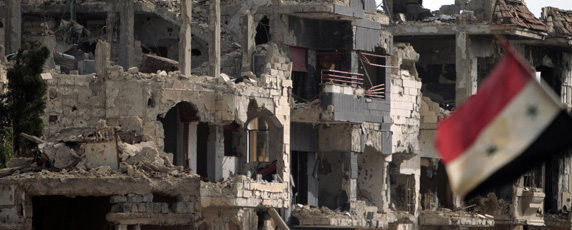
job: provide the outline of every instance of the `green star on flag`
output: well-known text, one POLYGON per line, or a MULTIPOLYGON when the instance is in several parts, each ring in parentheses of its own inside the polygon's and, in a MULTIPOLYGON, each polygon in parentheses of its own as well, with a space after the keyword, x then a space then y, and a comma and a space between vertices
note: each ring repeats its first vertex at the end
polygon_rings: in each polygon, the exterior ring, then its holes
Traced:
POLYGON ((492 156, 493 155, 497 152, 498 148, 494 145, 489 145, 491 146, 487 147, 486 151, 488 156, 492 156))
POLYGON ((526 116, 532 118, 530 119, 535 119, 538 115, 538 107, 535 105, 528 105, 526 111, 526 116))

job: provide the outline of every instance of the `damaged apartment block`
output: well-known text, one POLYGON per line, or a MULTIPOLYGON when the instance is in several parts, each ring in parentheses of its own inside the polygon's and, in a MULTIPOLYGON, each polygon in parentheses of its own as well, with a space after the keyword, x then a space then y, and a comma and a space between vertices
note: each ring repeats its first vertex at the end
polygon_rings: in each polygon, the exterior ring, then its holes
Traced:
POLYGON ((437 123, 475 92, 503 52, 493 38, 497 33, 507 37, 536 70, 538 78, 546 81, 569 107, 572 103, 571 11, 545 7, 540 18, 535 17, 521 0, 457 1, 432 13, 416 0, 386 0, 378 6, 374 0, 309 0, 242 0, 238 1, 142 0, 117 1, 109 0, 1 0, 0 9, 0 82, 4 91, 7 69, 13 66, 18 51, 41 45, 51 50, 41 78, 48 84, 43 137, 21 134, 38 146, 34 153, 16 155, 0 173, 0 229, 244 229, 380 229, 403 230, 426 229, 570 229, 571 192, 571 159, 565 154, 525 174, 518 180, 466 202, 449 190, 448 177, 432 145, 437 123))

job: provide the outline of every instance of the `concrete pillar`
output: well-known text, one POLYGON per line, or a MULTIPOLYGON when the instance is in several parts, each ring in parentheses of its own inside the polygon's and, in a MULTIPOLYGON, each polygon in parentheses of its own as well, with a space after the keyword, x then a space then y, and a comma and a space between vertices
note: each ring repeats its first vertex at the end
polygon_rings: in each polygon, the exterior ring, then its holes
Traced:
POLYGON ((461 105, 467 98, 476 93, 477 89, 477 58, 472 54, 471 50, 470 39, 468 35, 464 32, 460 32, 456 34, 456 94, 455 101, 457 106, 461 105))
POLYGON ((197 131, 199 122, 191 122, 187 124, 188 126, 188 130, 189 136, 187 141, 188 143, 188 150, 187 148, 188 156, 189 167, 194 175, 198 173, 197 166, 197 131))
POLYGON ((223 173, 223 168, 222 168, 224 156, 224 130, 222 126, 212 125, 210 129, 208 140, 207 153, 208 151, 207 162, 208 166, 207 170, 208 174, 208 178, 212 181, 217 181, 223 178, 222 171, 223 173))
POLYGON ((21 33, 22 25, 21 4, 21 0, 5 0, 5 28, 4 32, 5 38, 5 43, 6 53, 9 54, 17 52, 21 47, 21 33))
POLYGON ((241 47, 242 51, 242 56, 241 71, 244 72, 252 71, 252 55, 255 51, 255 39, 256 31, 255 33, 256 26, 254 23, 253 15, 248 10, 242 18, 241 31, 242 29, 242 43, 241 47))
POLYGON ((357 73, 359 72, 359 57, 357 51, 353 50, 351 52, 350 58, 351 56, 351 68, 350 72, 357 73))
POLYGON ((51 69, 55 69, 55 65, 54 56, 53 56, 56 46, 56 36, 52 34, 53 35, 48 35, 42 36, 41 41, 42 45, 47 47, 48 48, 50 52, 49 56, 44 65, 44 72, 48 72, 51 69))
POLYGON ((106 31, 106 38, 105 36, 106 41, 110 44, 110 60, 117 61, 116 58, 118 53, 118 49, 116 41, 115 30, 117 29, 116 27, 116 23, 118 19, 118 16, 116 4, 119 3, 115 0, 107 0, 106 4, 107 4, 109 8, 107 12, 106 25, 105 27, 106 31))
MULTIPOLYGON (((357 181, 358 177, 357 156, 358 153, 354 152, 343 152, 341 157, 342 165, 343 163, 344 176, 342 179, 342 188, 346 193, 348 199, 348 203, 350 203, 350 205, 356 201, 357 201, 357 181)), ((337 205, 343 205, 342 203, 337 205)))
POLYGON ((136 65, 135 61, 134 42, 134 5, 133 1, 124 1, 121 9, 120 28, 120 32, 119 63, 125 70, 136 65))
POLYGON ((209 54, 209 75, 215 77, 220 77, 220 17, 221 19, 220 10, 220 0, 210 0, 210 8, 209 27, 210 31, 209 54))
POLYGON ((110 43, 107 42, 102 40, 98 40, 96 47, 95 54, 95 63, 96 75, 100 77, 105 78, 107 73, 106 71, 109 64, 111 53, 110 55, 111 49, 110 43))
POLYGON ((310 99, 317 95, 319 93, 315 83, 317 81, 321 81, 321 77, 317 70, 318 69, 317 64, 317 55, 316 51, 311 49, 307 49, 307 71, 308 69, 307 76, 307 80, 305 84, 307 93, 308 99, 310 99))
POLYGON ((181 74, 186 75, 191 75, 191 38, 192 40, 191 33, 192 11, 192 0, 181 0, 180 3, 181 14, 182 22, 180 31, 179 48, 179 69, 181 74))
POLYGON ((317 159, 317 153, 311 152, 306 153, 308 154, 303 154, 303 155, 306 159, 307 164, 306 165, 307 189, 307 204, 309 205, 318 207, 318 181, 317 170, 315 174, 314 171, 318 169, 315 168, 317 159))

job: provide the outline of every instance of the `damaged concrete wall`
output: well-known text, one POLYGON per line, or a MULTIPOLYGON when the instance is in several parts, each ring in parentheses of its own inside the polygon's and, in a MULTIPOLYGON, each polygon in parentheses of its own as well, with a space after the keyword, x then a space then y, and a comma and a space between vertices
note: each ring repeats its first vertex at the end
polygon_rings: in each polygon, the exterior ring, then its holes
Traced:
POLYGON ((96 78, 79 75, 70 75, 50 74, 53 78, 46 80, 48 86, 46 108, 44 116, 46 126, 44 132, 48 137, 65 128, 72 128, 101 127, 100 120, 105 119, 106 113, 106 99, 104 83, 96 78))
POLYGON ((365 200, 375 206, 380 210, 386 210, 388 206, 387 193, 389 185, 387 183, 387 175, 386 166, 387 164, 384 160, 384 156, 370 147, 366 147, 364 152, 358 156, 359 171, 358 184, 358 199, 365 200))
POLYGON ((390 113, 392 120, 391 130, 393 133, 393 153, 419 153, 420 151, 418 138, 419 134, 420 120, 419 110, 421 101, 420 88, 421 90, 421 82, 417 75, 414 62, 418 60, 419 56, 409 44, 395 44, 393 59, 392 63, 402 68, 398 69, 392 69, 391 76, 391 109, 390 113))
POLYGON ((259 108, 267 111, 271 121, 281 128, 278 138, 284 140, 282 145, 276 145, 275 154, 281 171, 280 175, 285 181, 289 180, 289 130, 290 108, 288 97, 291 86, 289 59, 282 55, 275 46, 267 54, 268 67, 256 86, 243 83, 236 84, 231 81, 226 82, 221 78, 198 76, 186 77, 174 72, 168 74, 164 72, 145 74, 138 72, 137 68, 131 68, 125 73, 120 66, 109 67, 105 78, 52 74, 53 79, 48 80, 47 108, 44 117, 46 121, 46 135, 52 135, 65 128, 76 127, 121 127, 123 132, 132 132, 136 135, 155 142, 162 149, 164 136, 161 122, 157 118, 163 115, 179 102, 186 101, 194 105, 197 110, 200 121, 218 125, 226 125, 234 121, 243 126, 249 118, 247 114, 249 102, 254 101, 259 108))

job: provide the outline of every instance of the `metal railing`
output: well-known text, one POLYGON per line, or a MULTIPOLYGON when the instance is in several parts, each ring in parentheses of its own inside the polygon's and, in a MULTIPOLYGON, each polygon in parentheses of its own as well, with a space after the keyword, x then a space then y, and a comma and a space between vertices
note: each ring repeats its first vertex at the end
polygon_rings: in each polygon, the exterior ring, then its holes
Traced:
MULTIPOLYGON (((364 76, 363 74, 335 70, 323 69, 321 72, 321 77, 322 83, 329 82, 336 84, 343 84, 350 85, 363 86, 364 76)), ((385 99, 385 84, 381 84, 372 87, 365 91, 365 97, 385 99)))
POLYGON ((371 97, 385 99, 385 84, 382 84, 371 87, 370 89, 366 90, 365 95, 367 97, 371 97))
POLYGON ((377 67, 388 68, 398 68, 398 66, 391 66, 383 65, 375 63, 371 63, 367 57, 369 57, 367 56, 379 58, 383 58, 387 59, 392 57, 390 56, 373 54, 369 53, 359 52, 359 58, 366 64, 377 67))
POLYGON ((362 86, 363 84, 363 74, 349 72, 334 70, 326 69, 322 69, 321 72, 321 79, 322 83, 327 82, 331 82, 335 84, 348 84, 362 86))

